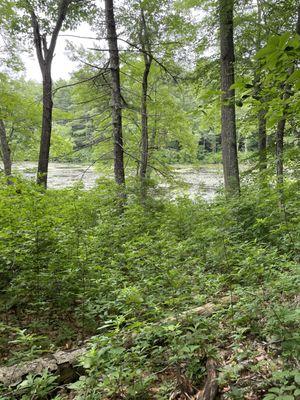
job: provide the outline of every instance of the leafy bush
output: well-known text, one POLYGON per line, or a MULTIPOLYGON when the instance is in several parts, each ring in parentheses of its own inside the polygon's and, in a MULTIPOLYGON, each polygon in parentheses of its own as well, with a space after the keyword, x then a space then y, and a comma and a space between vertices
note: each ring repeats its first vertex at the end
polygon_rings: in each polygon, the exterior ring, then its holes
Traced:
MULTIPOLYGON (((299 316, 296 310, 295 297, 298 291, 297 276, 300 225, 299 202, 293 182, 285 184, 285 209, 278 207, 278 194, 274 188, 249 182, 239 198, 226 199, 221 195, 212 203, 184 198, 171 201, 164 199, 149 199, 144 206, 133 189, 129 188, 128 202, 122 212, 112 185, 105 182, 87 193, 80 187, 45 192, 34 185, 17 179, 13 185, 2 184, 0 188, 0 207, 2 214, 0 230, 1 295, 0 305, 6 328, 0 331, 2 347, 15 353, 13 359, 27 359, 48 350, 52 343, 70 346, 88 336, 95 335, 88 353, 82 362, 87 374, 71 386, 79 398, 92 399, 119 396, 136 399, 159 398, 167 398, 172 390, 181 385, 178 377, 182 375, 199 386, 204 380, 206 356, 218 357, 219 349, 226 342, 231 350, 238 357, 240 344, 254 337, 258 342, 279 343, 281 356, 292 369, 299 346, 298 328, 299 316), (190 319, 185 323, 160 323, 169 315, 213 301, 228 293, 238 295, 238 303, 227 309, 221 309, 211 317, 190 319)), ((226 386, 241 372, 225 373, 222 385, 226 386)), ((236 388, 239 397, 245 388, 236 388)), ((247 352, 250 358, 254 349, 247 352)))

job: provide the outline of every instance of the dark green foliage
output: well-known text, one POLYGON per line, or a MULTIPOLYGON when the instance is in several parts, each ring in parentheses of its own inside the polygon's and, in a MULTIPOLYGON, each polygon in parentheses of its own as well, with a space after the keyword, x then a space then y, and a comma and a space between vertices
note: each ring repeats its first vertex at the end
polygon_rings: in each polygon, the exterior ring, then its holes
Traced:
MULTIPOLYGON (((183 198, 176 201, 148 200, 147 206, 141 206, 138 198, 131 190, 124 213, 120 213, 111 183, 105 183, 88 192, 78 187, 69 189, 44 191, 29 183, 17 180, 9 187, 3 181, 0 194, 1 224, 1 313, 5 324, 1 328, 2 355, 14 361, 32 358, 51 348, 51 344, 77 343, 83 337, 97 334, 83 363, 87 375, 71 387, 78 391, 78 399, 97 399, 100 394, 111 397, 125 393, 128 399, 153 399, 152 387, 159 387, 156 399, 164 399, 178 383, 174 377, 178 368, 196 385, 201 385, 205 372, 205 358, 212 355, 219 358, 219 349, 232 343, 236 348, 249 340, 281 344, 277 349, 290 365, 299 350, 298 325, 299 320, 294 303, 298 285, 296 278, 299 249, 300 206, 294 182, 285 185, 285 209, 278 207, 278 194, 270 185, 258 190, 255 182, 244 188, 241 198, 226 199, 221 196, 209 204, 199 199, 195 201, 183 198), (211 301, 215 302, 227 292, 239 295, 239 302, 227 310, 222 309, 211 317, 203 318, 195 317, 183 325, 175 321, 160 323, 167 316, 211 301), (160 378, 160 370, 168 371, 173 377, 160 378), (79 397, 84 392, 89 397, 79 397), (14 355, 6 353, 10 348, 14 355), (104 380, 98 381, 99 373, 104 380)), ((223 386, 231 381, 238 372, 226 371, 223 386)), ((248 357, 255 352, 250 345, 248 357)))

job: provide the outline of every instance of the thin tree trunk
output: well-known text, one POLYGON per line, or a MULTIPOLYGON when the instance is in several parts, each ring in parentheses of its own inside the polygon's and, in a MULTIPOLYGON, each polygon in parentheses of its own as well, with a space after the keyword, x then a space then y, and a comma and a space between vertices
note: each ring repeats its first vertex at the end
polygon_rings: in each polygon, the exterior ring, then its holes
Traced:
POLYGON ((50 146, 52 126, 52 113, 53 107, 52 90, 51 67, 51 62, 50 65, 47 65, 42 72, 43 74, 43 104, 42 127, 42 131, 41 135, 39 157, 38 166, 37 183, 47 188, 48 165, 49 163, 50 146))
POLYGON ((147 171, 148 161, 149 144, 148 135, 148 113, 147 108, 148 86, 148 77, 150 72, 150 68, 151 62, 145 61, 145 67, 143 75, 142 87, 141 106, 141 131, 142 135, 141 139, 141 156, 140 175, 141 181, 145 180, 147 171))
POLYGON ((118 185, 125 185, 124 158, 123 146, 122 123, 122 101, 120 83, 120 77, 119 56, 116 31, 113 0, 105 0, 105 10, 106 22, 107 36, 109 51, 110 62, 111 80, 112 110, 112 120, 114 144, 114 168, 115 180, 118 185))
POLYGON ((220 0, 220 30, 221 64, 221 86, 222 94, 221 117, 222 156, 223 160, 223 165, 225 190, 230 193, 238 193, 240 189, 239 174, 237 151, 236 128, 235 103, 235 90, 230 88, 235 83, 234 74, 234 60, 233 23, 233 0, 220 0))
MULTIPOLYGON (((261 109, 258 113, 258 146, 259 168, 260 172, 264 171, 267 167, 267 138, 266 131, 267 133, 266 122, 266 111, 263 107, 263 100, 260 96, 261 87, 260 89, 261 70, 261 66, 259 62, 256 69, 255 78, 254 77, 255 82, 255 88, 256 94, 260 100, 260 105, 261 109)), ((262 25, 262 18, 261 1, 257 0, 257 18, 258 16, 257 25, 257 31, 256 50, 257 52, 261 49, 262 45, 261 33, 262 25)))
POLYGON ((61 29, 67 14, 69 7, 73 0, 61 0, 59 4, 57 19, 51 37, 49 47, 47 43, 46 35, 42 35, 40 29, 38 19, 30 2, 26 0, 26 7, 30 14, 33 31, 34 43, 39 64, 43 79, 43 106, 42 127, 37 175, 37 183, 47 188, 47 179, 50 148, 52 124, 52 111, 53 107, 52 92, 52 87, 51 68, 58 35, 61 29))
POLYGON ((140 168, 141 190, 142 198, 146 198, 146 188, 147 184, 146 180, 147 176, 148 161, 149 155, 148 115, 148 103, 148 80, 152 62, 151 50, 149 44, 147 28, 145 17, 143 10, 141 8, 141 25, 140 40, 142 48, 144 63, 144 69, 142 83, 141 108, 141 159, 140 168))
POLYGON ((149 47, 147 32, 147 28, 144 13, 141 8, 141 24, 140 39, 144 62, 144 69, 142 83, 141 106, 141 131, 142 135, 141 142, 141 158, 140 175, 142 181, 146 178, 148 159, 149 144, 148 141, 148 115, 147 110, 148 88, 148 79, 150 71, 152 60, 151 53, 149 47))
POLYGON ((7 177, 11 176, 12 163, 11 156, 11 152, 9 144, 7 140, 5 125, 2 119, 0 119, 0 133, 1 151, 3 164, 4 168, 4 172, 7 177))
MULTIPOLYGON (((149 140, 148 157, 148 164, 150 160, 151 161, 155 148, 155 144, 157 133, 157 117, 156 108, 157 90, 157 86, 155 82, 153 90, 154 104, 155 109, 154 113, 153 120, 154 125, 151 131, 150 142, 149 140)), ((151 166, 148 166, 147 171, 147 180, 151 179, 150 178, 152 169, 151 166)))

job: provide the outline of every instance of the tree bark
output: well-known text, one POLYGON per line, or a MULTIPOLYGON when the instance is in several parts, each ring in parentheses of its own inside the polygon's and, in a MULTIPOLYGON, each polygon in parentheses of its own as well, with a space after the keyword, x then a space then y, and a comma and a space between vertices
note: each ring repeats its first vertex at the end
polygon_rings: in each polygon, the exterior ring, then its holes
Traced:
POLYGON ((0 133, 1 151, 3 164, 4 168, 4 172, 7 177, 11 176, 12 163, 11 156, 11 151, 7 138, 5 125, 3 120, 1 118, 0 121, 0 133))
MULTIPOLYGON (((260 105, 261 109, 258 113, 258 149, 259 167, 259 171, 262 172, 267 168, 267 137, 266 132, 267 134, 266 121, 266 111, 263 107, 263 100, 260 95, 261 88, 260 87, 261 71, 261 67, 260 63, 258 63, 255 75, 255 82, 256 86, 255 91, 260 100, 260 105)), ((262 45, 261 33, 262 25, 262 15, 261 4, 260 0, 257 0, 257 31, 256 50, 257 52, 261 49, 262 45)))
POLYGON ((29 1, 26 1, 27 6, 30 13, 33 31, 34 43, 39 64, 43 79, 43 106, 42 127, 37 175, 37 183, 47 188, 47 182, 50 148, 52 125, 52 111, 53 107, 52 92, 52 85, 51 68, 58 35, 61 29, 67 14, 69 6, 72 2, 72 0, 61 0, 59 5, 58 14, 55 26, 52 33, 49 48, 47 44, 46 35, 41 35, 38 19, 29 1))
POLYGON ((235 83, 234 72, 234 61, 233 20, 233 0, 219 0, 220 10, 220 37, 221 59, 221 86, 222 94, 221 117, 221 127, 222 149, 223 166, 225 189, 228 193, 239 193, 240 189, 238 160, 237 151, 236 128, 235 103, 235 90, 230 88, 235 83))
POLYGON ((211 358, 210 357, 207 361, 206 365, 207 377, 203 390, 199 391, 196 396, 194 400, 214 400, 216 397, 218 393, 217 369, 217 364, 215 360, 211 358))
POLYGON ((52 112, 53 108, 52 91, 51 64, 49 65, 45 66, 42 71, 43 77, 43 105, 42 126, 42 130, 40 144, 39 157, 38 166, 37 183, 47 188, 48 166, 49 162, 50 146, 52 127, 52 112))
MULTIPOLYGON (((145 180, 147 172, 148 160, 149 145, 148 134, 148 116, 147 107, 148 85, 148 78, 150 70, 151 61, 145 60, 145 68, 143 74, 142 88, 141 107, 141 131, 142 135, 141 139, 141 157, 140 176, 141 180, 145 180)), ((149 58, 146 56, 147 60, 149 58)))
MULTIPOLYGON (((149 142, 148 153, 148 164, 151 160, 155 149, 155 145, 157 133, 157 129, 158 115, 156 109, 157 90, 157 86, 155 82, 153 89, 153 97, 155 109, 154 110, 153 121, 153 125, 149 142)), ((152 166, 148 166, 147 171, 147 180, 149 180, 151 176, 151 171, 154 169, 150 167, 152 166)))
POLYGON ((120 77, 119 54, 117 41, 117 37, 114 14, 114 7, 113 0, 105 0, 105 14, 106 20, 107 38, 109 51, 111 78, 112 113, 113 136, 114 140, 114 170, 115 180, 117 184, 121 185, 125 184, 124 159, 122 125, 122 101, 120 83, 120 77))
POLYGON ((48 372, 57 374, 59 383, 65 383, 73 380, 73 378, 77 378, 76 366, 78 370, 78 359, 87 352, 87 346, 80 347, 82 348, 65 351, 59 350, 54 353, 37 358, 31 361, 25 362, 10 366, 0 367, 0 383, 5 386, 10 386, 15 387, 29 374, 42 374, 46 368, 48 372))
POLYGON ((142 181, 146 179, 147 170, 148 162, 149 142, 148 137, 148 114, 147 110, 148 88, 148 79, 150 71, 152 61, 151 52, 148 39, 147 28, 144 13, 141 9, 141 29, 140 38, 143 55, 144 63, 144 69, 142 83, 141 108, 141 131, 142 135, 141 146, 141 156, 140 177, 142 181))

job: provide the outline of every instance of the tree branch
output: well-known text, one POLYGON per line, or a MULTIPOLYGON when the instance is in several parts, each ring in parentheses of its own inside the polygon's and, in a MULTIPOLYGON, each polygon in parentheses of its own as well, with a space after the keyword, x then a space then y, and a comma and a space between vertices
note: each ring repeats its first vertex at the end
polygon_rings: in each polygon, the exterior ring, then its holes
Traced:
POLYGON ((42 42, 41 38, 40 29, 37 17, 32 6, 28 0, 26 0, 26 4, 28 8, 31 17, 32 29, 33 27, 34 42, 37 56, 41 69, 43 69, 45 62, 45 60, 43 56, 42 46, 42 42))
POLYGON ((61 0, 59 8, 59 11, 56 24, 54 30, 53 30, 51 39, 47 55, 47 61, 48 61, 52 60, 54 51, 56 44, 57 38, 63 23, 66 17, 68 9, 73 0, 61 0))

